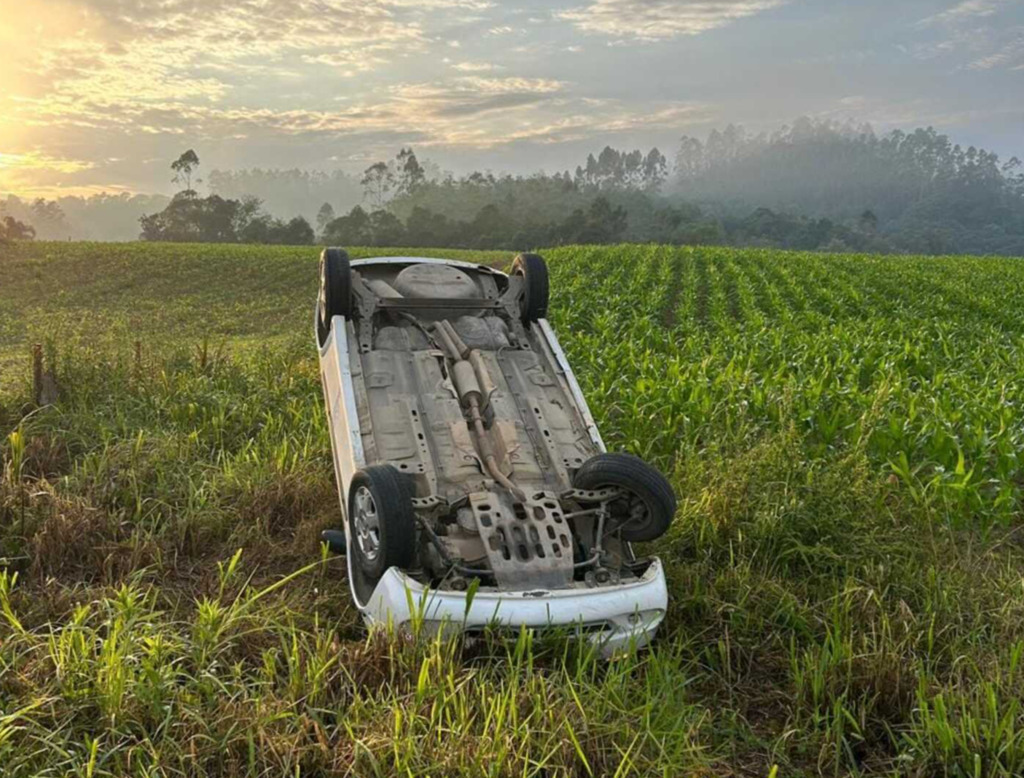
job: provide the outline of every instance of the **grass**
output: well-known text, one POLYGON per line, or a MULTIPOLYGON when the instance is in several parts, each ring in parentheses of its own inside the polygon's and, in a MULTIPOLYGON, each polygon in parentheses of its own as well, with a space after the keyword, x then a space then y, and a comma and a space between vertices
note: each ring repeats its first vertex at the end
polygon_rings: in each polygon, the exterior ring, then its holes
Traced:
MULTIPOLYGON (((366 635, 347 596, 341 561, 321 557, 316 537, 339 518, 311 333, 316 251, 256 247, 32 243, 0 247, 0 558, 0 765, 4 776, 100 775, 799 775, 1016 776, 1024 772, 1021 496, 1024 266, 1011 259, 851 257, 667 247, 571 247, 550 251, 553 319, 609 444, 647 456, 669 474, 682 500, 672 531, 656 548, 668 566, 671 611, 652 651, 608 664, 556 635, 487 636, 470 645, 426 636, 366 635), (62 390, 56 406, 31 406, 29 348, 42 342, 62 390)), ((433 252, 488 262, 504 261, 502 254, 433 252)))

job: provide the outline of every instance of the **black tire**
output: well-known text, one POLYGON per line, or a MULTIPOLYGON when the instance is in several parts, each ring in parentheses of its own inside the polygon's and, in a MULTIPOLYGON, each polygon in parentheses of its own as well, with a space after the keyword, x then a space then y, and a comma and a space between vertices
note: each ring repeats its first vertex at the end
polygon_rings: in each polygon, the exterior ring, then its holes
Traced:
POLYGON ((524 294, 521 304, 521 318, 524 324, 528 325, 533 322, 546 317, 547 313, 549 297, 549 278, 545 261, 540 255, 531 253, 521 253, 515 257, 511 270, 511 275, 519 275, 524 277, 524 294))
POLYGON ((354 475, 349 489, 347 519, 349 523, 349 550, 351 554, 353 581, 360 600, 365 604, 382 576, 389 567, 410 568, 415 560, 415 517, 412 505, 412 491, 406 478, 390 465, 376 465, 359 471, 354 475), (367 493, 372 500, 376 515, 376 554, 370 554, 367 547, 375 545, 366 533, 366 524, 360 526, 362 508, 359 503, 367 493))
POLYGON ((663 535, 669 527, 676 511, 677 503, 672 487, 660 472, 635 456, 622 453, 603 453, 595 456, 585 462, 574 475, 573 484, 576 489, 594 490, 609 487, 618 487, 630 493, 630 500, 617 500, 610 505, 614 524, 608 526, 608 530, 614 530, 617 525, 621 527, 621 538, 631 542, 651 541, 663 535))
POLYGON ((330 330, 330 323, 333 316, 340 315, 350 319, 353 311, 353 305, 350 260, 347 252, 339 248, 326 248, 321 253, 319 269, 319 304, 318 335, 321 346, 325 342, 330 330))

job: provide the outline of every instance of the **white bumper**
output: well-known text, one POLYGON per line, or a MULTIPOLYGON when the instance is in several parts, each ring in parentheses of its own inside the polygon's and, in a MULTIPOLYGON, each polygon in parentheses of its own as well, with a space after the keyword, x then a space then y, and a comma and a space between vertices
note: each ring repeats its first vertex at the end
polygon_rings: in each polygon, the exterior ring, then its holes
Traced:
POLYGON ((536 628, 559 626, 576 627, 583 636, 600 647, 606 655, 648 644, 664 617, 668 598, 664 571, 659 559, 654 559, 640 580, 625 584, 563 590, 508 592, 477 591, 468 607, 466 593, 432 590, 410 578, 397 568, 387 569, 362 613, 369 624, 392 624, 396 627, 404 627, 419 619, 429 631, 447 628, 463 631, 480 629, 488 625, 536 628))

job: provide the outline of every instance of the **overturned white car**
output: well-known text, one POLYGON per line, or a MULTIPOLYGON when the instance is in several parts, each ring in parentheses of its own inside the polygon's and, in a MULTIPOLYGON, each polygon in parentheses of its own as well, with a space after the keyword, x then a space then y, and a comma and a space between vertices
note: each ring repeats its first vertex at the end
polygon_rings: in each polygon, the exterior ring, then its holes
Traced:
POLYGON ((324 533, 333 548, 346 554, 352 595, 368 622, 402 624, 418 618, 472 632, 491 624, 540 628, 561 624, 580 631, 607 651, 647 643, 664 616, 668 597, 662 565, 656 557, 636 558, 630 542, 654 540, 667 530, 677 507, 672 488, 660 473, 632 455, 607 452, 560 345, 547 321, 548 277, 545 262, 535 253, 516 256, 510 274, 460 261, 404 257, 352 260, 339 248, 322 252, 315 327, 344 531, 324 533))

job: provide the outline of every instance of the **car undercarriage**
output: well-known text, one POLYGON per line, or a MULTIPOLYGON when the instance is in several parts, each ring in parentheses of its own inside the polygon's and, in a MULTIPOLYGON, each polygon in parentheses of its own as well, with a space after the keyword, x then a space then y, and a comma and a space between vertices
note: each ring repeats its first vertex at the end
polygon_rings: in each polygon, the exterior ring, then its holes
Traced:
POLYGON ((548 271, 539 255, 518 255, 508 275, 484 266, 404 258, 350 262, 344 252, 328 249, 322 257, 317 322, 323 383, 340 494, 346 515, 345 533, 351 586, 361 608, 370 602, 387 571, 396 568, 409 582, 437 592, 544 593, 619 587, 644 580, 653 559, 636 557, 631 542, 658 538, 667 528, 675 511, 675 495, 660 473, 631 455, 608 453, 547 317, 548 271))

